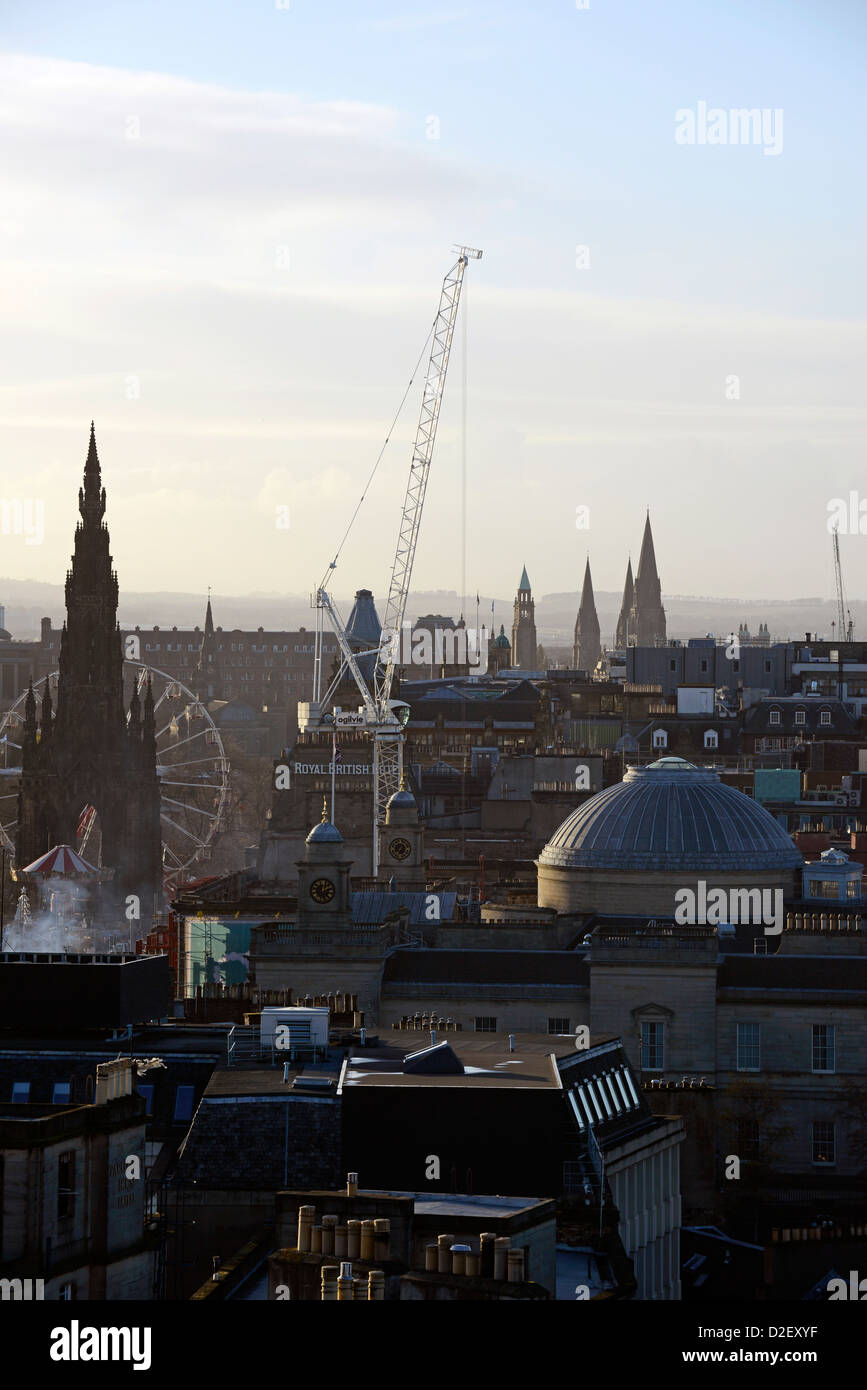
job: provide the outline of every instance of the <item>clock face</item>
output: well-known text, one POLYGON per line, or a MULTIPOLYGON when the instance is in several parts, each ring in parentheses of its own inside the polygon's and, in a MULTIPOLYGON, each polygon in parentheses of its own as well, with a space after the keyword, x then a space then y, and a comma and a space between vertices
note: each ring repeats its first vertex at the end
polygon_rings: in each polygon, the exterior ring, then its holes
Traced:
POLYGON ((411 853, 411 844, 405 837, 399 837, 394 839, 389 843, 388 850, 392 858, 398 861, 402 861, 408 858, 411 853))
POLYGON ((335 887, 331 880, 324 878, 317 878, 311 883, 309 891, 313 901, 319 904, 327 904, 335 897, 335 887))

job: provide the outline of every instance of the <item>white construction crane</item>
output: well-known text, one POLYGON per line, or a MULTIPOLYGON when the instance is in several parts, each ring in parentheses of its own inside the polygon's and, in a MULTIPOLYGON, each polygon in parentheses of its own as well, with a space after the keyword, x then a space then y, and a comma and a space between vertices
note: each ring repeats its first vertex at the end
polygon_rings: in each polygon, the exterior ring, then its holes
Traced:
POLYGON ((854 625, 850 613, 845 604, 837 527, 833 528, 833 549, 838 611, 838 623, 837 640, 842 641, 853 641, 854 625))
MULTIPOLYGON (((470 259, 481 259, 483 251, 463 246, 456 248, 457 260, 444 277, 437 315, 432 330, 432 343, 399 531, 380 643, 370 686, 361 670, 341 619, 323 582, 316 591, 312 601, 317 613, 316 627, 313 702, 297 706, 300 732, 334 726, 328 705, 346 669, 350 671, 361 695, 362 705, 356 714, 341 717, 351 721, 348 727, 363 728, 373 736, 374 763, 372 871, 377 876, 386 806, 391 795, 399 789, 402 781, 404 728, 409 717, 409 706, 390 697, 409 591, 421 519, 463 281, 464 272, 470 259), (321 696, 322 613, 326 614, 339 643, 342 659, 337 674, 321 696)), ((329 573, 335 569, 336 559, 329 567, 329 573)))

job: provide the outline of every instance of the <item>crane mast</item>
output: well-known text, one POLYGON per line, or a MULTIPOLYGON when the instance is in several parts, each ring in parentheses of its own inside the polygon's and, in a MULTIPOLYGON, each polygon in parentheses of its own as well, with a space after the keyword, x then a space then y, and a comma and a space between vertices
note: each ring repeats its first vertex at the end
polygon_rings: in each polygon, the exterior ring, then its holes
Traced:
MULTIPOLYGON (((463 246, 456 248, 457 260, 444 277, 437 314, 432 331, 432 342, 401 518, 377 662, 369 688, 335 606, 323 584, 312 599, 317 612, 314 702, 299 706, 299 729, 321 728, 324 714, 345 669, 349 668, 361 695, 365 727, 374 740, 373 837, 372 867, 374 876, 378 873, 382 830, 389 798, 400 788, 403 764, 404 721, 396 712, 390 696, 395 670, 399 662, 399 649, 430 468, 465 271, 470 259, 480 260, 483 251, 463 246), (340 668, 324 695, 320 697, 322 614, 327 616, 341 650, 340 668)), ((408 706, 401 711, 408 716, 408 706)))
POLYGON ((853 637, 853 623, 849 612, 846 607, 844 595, 838 533, 836 525, 833 531, 833 548, 838 614, 838 640, 852 641, 853 637))

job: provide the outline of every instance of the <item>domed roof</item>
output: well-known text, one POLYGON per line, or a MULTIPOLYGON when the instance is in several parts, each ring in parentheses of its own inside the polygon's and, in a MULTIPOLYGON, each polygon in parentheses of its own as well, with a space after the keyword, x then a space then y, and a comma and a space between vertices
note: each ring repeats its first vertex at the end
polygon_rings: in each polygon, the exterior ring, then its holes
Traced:
POLYGON ((387 805, 387 809, 395 809, 399 808, 416 809, 416 803, 415 798, 409 790, 402 788, 393 794, 389 799, 387 805))
POLYGON ((323 799, 322 819, 310 832, 306 838, 306 844, 314 844, 343 843, 341 834, 335 825, 327 820, 327 801, 323 799))
POLYGON ((306 838, 306 843, 310 844, 319 843, 342 843, 342 837, 336 826, 329 822, 323 821, 316 825, 310 832, 306 838))
POLYGON ((501 624, 499 635, 494 640, 494 646, 501 648, 506 648, 510 649, 510 643, 504 632, 504 625, 501 624))
POLYGON ((540 855, 539 864, 555 867, 661 871, 715 869, 733 872, 785 869, 802 866, 803 858, 786 831, 757 801, 721 782, 718 774, 673 756, 629 770, 621 782, 584 801, 559 827, 540 855))

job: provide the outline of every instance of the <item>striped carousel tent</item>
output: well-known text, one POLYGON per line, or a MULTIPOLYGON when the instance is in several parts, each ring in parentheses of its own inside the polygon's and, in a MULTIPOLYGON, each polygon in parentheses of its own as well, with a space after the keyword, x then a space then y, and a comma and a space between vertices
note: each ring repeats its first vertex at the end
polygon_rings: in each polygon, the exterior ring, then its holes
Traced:
POLYGON ((60 845, 53 848, 32 862, 21 871, 26 874, 37 874, 47 877, 53 875, 82 875, 95 874, 99 871, 68 845, 60 845))

